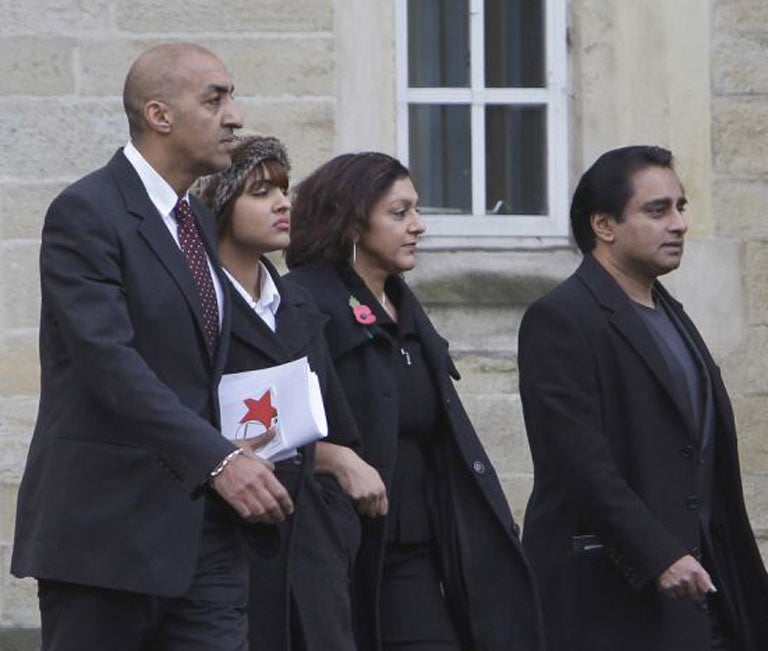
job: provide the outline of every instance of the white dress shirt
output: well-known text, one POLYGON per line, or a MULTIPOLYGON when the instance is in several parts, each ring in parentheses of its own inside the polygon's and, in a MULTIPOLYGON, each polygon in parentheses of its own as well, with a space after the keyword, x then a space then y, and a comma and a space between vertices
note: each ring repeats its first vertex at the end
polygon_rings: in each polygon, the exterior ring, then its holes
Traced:
POLYGON ((276 329, 276 315, 281 301, 281 297, 272 277, 265 265, 259 261, 260 271, 259 276, 260 292, 259 299, 255 300, 250 292, 248 292, 225 268, 224 271, 234 287, 247 303, 255 312, 267 325, 274 333, 276 329))

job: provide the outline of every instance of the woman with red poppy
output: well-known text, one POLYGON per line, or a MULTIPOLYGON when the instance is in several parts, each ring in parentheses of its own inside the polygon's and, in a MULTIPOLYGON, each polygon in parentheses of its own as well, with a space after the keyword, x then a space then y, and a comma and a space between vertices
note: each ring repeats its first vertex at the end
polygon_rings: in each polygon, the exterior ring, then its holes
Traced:
POLYGON ((539 610, 530 571, 521 551, 517 530, 496 474, 461 404, 450 377, 459 379, 446 342, 437 332, 400 274, 414 268, 416 247, 426 227, 418 211, 418 196, 407 169, 392 157, 378 152, 340 155, 317 169, 299 185, 294 194, 291 243, 287 249, 288 279, 308 290, 321 311, 328 317, 325 334, 335 366, 362 435, 364 459, 379 471, 388 489, 388 513, 363 521, 363 542, 355 565, 352 606, 359 651, 541 650, 543 646, 539 610))
MULTIPOLYGON (((290 240, 291 204, 287 196, 289 163, 285 148, 275 137, 251 136, 240 139, 232 155, 232 167, 208 179, 201 194, 217 221, 220 259, 228 279, 232 299, 231 334, 225 373, 232 373, 265 368, 306 357, 320 382, 329 430, 327 440, 301 448, 293 457, 274 463, 274 473, 288 490, 296 506, 293 515, 280 526, 243 526, 250 568, 250 596, 248 601, 249 643, 251 651, 354 651, 349 590, 350 570, 360 541, 360 524, 356 509, 378 511, 385 495, 384 486, 378 474, 355 453, 360 443, 356 426, 333 368, 323 334, 324 318, 303 289, 281 278, 265 254, 284 249, 290 240), (325 457, 341 461, 352 470, 335 476, 325 457), (321 453, 323 447, 332 450, 328 456, 321 453)), ((265 427, 275 414, 270 401, 254 408, 255 418, 265 427)), ((247 439, 242 445, 249 447, 253 439, 247 439)), ((253 404, 271 397, 267 394, 253 404)))

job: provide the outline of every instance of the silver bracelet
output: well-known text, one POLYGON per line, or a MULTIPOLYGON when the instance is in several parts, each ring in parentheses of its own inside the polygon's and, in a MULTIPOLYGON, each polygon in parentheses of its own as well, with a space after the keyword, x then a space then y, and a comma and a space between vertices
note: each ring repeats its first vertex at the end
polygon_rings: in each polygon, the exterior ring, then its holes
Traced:
POLYGON ((216 477, 223 472, 227 465, 239 455, 246 451, 242 448, 237 448, 230 452, 210 473, 209 477, 212 479, 216 477))

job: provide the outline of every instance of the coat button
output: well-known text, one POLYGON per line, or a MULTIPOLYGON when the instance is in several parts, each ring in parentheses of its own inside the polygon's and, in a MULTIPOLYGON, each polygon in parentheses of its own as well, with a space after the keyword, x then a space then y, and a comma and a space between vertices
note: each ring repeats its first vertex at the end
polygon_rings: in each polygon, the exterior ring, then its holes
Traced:
POLYGON ((685 505, 687 509, 692 510, 698 510, 700 505, 699 498, 698 496, 691 496, 686 499, 685 505))
POLYGON ((692 447, 687 445, 682 448, 680 452, 681 456, 685 459, 689 459, 693 457, 694 453, 694 451, 692 447))
POLYGON ((301 452, 297 452, 292 458, 292 461, 294 465, 299 466, 303 463, 303 456, 301 452))
POLYGON ((484 474, 486 471, 486 467, 485 465, 482 461, 478 460, 474 460, 472 466, 474 471, 478 474, 484 474))

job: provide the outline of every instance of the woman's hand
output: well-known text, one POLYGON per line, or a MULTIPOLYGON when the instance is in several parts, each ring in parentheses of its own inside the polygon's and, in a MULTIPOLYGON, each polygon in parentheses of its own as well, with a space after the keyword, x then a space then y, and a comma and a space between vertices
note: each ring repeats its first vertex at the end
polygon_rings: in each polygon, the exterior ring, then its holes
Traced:
POLYGON ((276 433, 276 429, 273 425, 265 432, 257 436, 241 439, 237 439, 232 441, 236 446, 244 449, 250 453, 255 453, 258 449, 263 447, 269 443, 274 437, 276 433))
POLYGON ((347 494, 354 502, 359 513, 371 517, 387 515, 388 509, 388 503, 385 486, 378 472, 374 467, 367 463, 351 448, 327 442, 320 441, 316 445, 316 456, 315 471, 319 473, 327 473, 333 475, 347 494))

